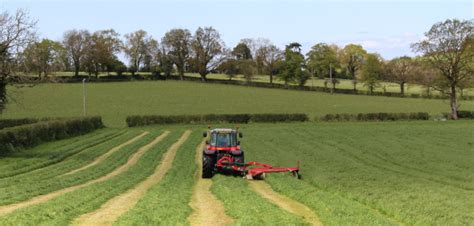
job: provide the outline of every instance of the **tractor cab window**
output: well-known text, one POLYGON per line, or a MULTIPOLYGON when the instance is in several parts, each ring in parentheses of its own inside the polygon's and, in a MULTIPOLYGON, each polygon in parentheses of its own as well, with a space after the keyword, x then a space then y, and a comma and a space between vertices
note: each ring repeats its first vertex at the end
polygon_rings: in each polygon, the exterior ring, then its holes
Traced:
POLYGON ((220 147, 229 147, 236 146, 236 139, 235 134, 229 133, 213 133, 211 137, 210 144, 210 145, 220 147))

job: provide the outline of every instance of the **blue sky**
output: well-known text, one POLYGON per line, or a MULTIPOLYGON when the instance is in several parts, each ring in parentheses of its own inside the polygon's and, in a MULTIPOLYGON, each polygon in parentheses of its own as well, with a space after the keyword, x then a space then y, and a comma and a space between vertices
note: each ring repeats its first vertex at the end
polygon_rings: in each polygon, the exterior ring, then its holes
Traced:
POLYGON ((50 0, 23 1, 0 0, 0 10, 12 12, 18 8, 28 9, 32 17, 38 20, 38 31, 40 36, 56 40, 61 39, 63 32, 70 29, 87 29, 93 31, 101 29, 113 28, 122 35, 139 29, 144 29, 157 39, 161 38, 168 29, 175 28, 188 28, 193 32, 198 26, 212 26, 217 29, 228 47, 234 47, 241 38, 267 38, 280 47, 290 42, 296 41, 303 44, 303 50, 307 51, 313 45, 320 42, 333 43, 343 46, 348 43, 357 43, 362 45, 370 52, 378 52, 387 59, 403 55, 414 55, 409 47, 411 43, 421 39, 424 33, 435 23, 449 18, 474 19, 474 0, 434 1, 422 0, 352 1, 266 0, 255 1, 245 0, 226 0, 222 1, 212 0, 164 0, 160 1, 142 0, 135 1, 129 0, 114 1, 110 0, 72 0, 68 1, 50 0))

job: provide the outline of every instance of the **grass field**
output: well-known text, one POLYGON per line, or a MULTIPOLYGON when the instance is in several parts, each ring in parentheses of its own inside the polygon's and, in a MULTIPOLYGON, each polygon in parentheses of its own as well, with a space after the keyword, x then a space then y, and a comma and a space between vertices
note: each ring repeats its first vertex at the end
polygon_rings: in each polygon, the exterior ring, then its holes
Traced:
MULTIPOLYGON (((387 92, 400 93, 400 88, 399 84, 394 83, 390 82, 380 82, 379 86, 377 86, 373 91, 383 92, 385 87, 385 91, 387 92)), ((413 94, 426 95, 426 88, 420 85, 414 84, 405 84, 405 94, 413 94)), ((321 79, 313 77, 307 81, 305 85, 309 87, 325 87, 324 83, 326 79, 321 79)), ((343 89, 353 89, 353 84, 351 79, 338 79, 339 82, 336 86, 336 88, 343 89)), ((258 82, 269 83, 270 81, 269 75, 254 75, 251 81, 258 82)), ((215 73, 207 74, 207 79, 227 79, 230 77, 228 75, 215 73)), ((73 72, 55 72, 52 76, 73 76, 73 72)), ((474 89, 472 88, 470 89, 466 89, 463 91, 463 95, 468 96, 474 96, 474 89)), ((361 81, 357 85, 357 89, 363 91, 368 91, 368 89, 361 81)), ((237 75, 232 78, 234 80, 245 81, 244 75, 237 75)), ((184 75, 198 78, 201 76, 196 73, 187 73, 184 75)), ((283 81, 280 80, 275 76, 273 80, 274 83, 283 84, 283 81)), ((100 73, 99 76, 116 75, 113 71, 110 73, 100 73)), ((432 89, 432 95, 436 95, 441 94, 437 91, 432 89)), ((145 75, 152 75, 148 72, 141 72, 138 74, 145 75)), ((87 73, 82 72, 81 75, 87 76, 87 73)), ((132 75, 129 73, 124 73, 124 75, 132 75)))
MULTIPOLYGON (((449 104, 447 100, 439 100, 347 95, 340 94, 332 95, 323 93, 270 89, 176 81, 148 81, 144 82, 102 83, 87 84, 87 115, 101 115, 106 125, 112 127, 123 127, 125 123, 125 117, 129 115, 160 114, 172 114, 239 113, 306 113, 312 117, 330 113, 402 112, 413 112, 424 111, 434 114, 449 112, 449 104)), ((78 116, 82 115, 82 84, 41 84, 31 88, 20 88, 8 87, 12 100, 0 118, 45 117, 59 117, 78 116)), ((461 101, 461 110, 474 110, 474 101, 461 101)))
MULTIPOLYGON (((312 123, 249 124, 240 126, 244 134, 241 145, 246 152, 246 159, 285 166, 293 166, 300 159, 303 179, 298 180, 284 173, 268 175, 265 181, 247 181, 238 177, 217 175, 211 180, 205 180, 213 200, 219 204, 224 212, 209 216, 190 205, 196 192, 203 192, 193 187, 198 184, 196 154, 203 139, 201 135, 207 126, 197 125, 155 126, 131 129, 103 129, 88 135, 49 143, 0 159, 2 170, 0 181, 1 200, 0 207, 0 225, 40 224, 44 225, 87 224, 86 220, 99 216, 108 224, 125 225, 160 225, 198 223, 206 220, 228 218, 233 225, 307 224, 330 225, 468 225, 474 222, 474 141, 474 121, 462 121, 440 122, 328 123, 312 123), (269 197, 263 196, 257 188, 266 186, 274 192, 269 197), (144 190, 138 189, 157 174, 163 174, 144 190), (314 215, 313 221, 294 211, 299 209, 314 215), (13 161, 25 167, 32 166, 27 172, 14 166, 13 161), (121 200, 127 200, 126 205, 110 206, 121 200), (161 172, 163 164, 169 165, 169 169, 161 172), (197 221, 190 222, 189 217, 194 214, 197 221), (191 130, 189 137, 184 136, 184 130, 191 130), (67 173, 81 168, 84 170, 71 174, 67 173), (93 162, 97 163, 89 168, 83 168, 93 162), (117 151, 113 148, 125 143, 117 151), (176 155, 170 157, 172 150, 176 155)), ((208 203, 212 201, 208 197, 194 201, 208 203)))
MULTIPOLYGON (((439 100, 343 95, 174 81, 149 81, 145 82, 101 83, 87 84, 88 114, 102 116, 108 128, 77 137, 47 143, 0 158, 0 225, 89 225, 95 223, 106 225, 208 225, 214 223, 221 225, 426 225, 470 225, 474 220, 474 120, 446 121, 360 122, 255 123, 240 125, 244 135, 242 143, 247 161, 259 161, 275 165, 292 166, 300 159, 303 179, 298 180, 284 173, 268 175, 266 181, 247 181, 238 177, 216 175, 212 180, 202 180, 199 174, 203 132, 208 125, 176 125, 124 128, 126 115, 140 114, 271 113, 306 113, 312 117, 330 113, 395 112, 425 111, 435 115, 449 110, 447 101, 439 100)), ((9 104, 1 118, 80 116, 82 112, 82 84, 43 84, 30 88, 8 88, 15 101, 9 104)), ((474 110, 474 101, 463 101, 460 107, 464 110, 474 110)), ((232 127, 236 125, 214 125, 214 127, 232 127)))

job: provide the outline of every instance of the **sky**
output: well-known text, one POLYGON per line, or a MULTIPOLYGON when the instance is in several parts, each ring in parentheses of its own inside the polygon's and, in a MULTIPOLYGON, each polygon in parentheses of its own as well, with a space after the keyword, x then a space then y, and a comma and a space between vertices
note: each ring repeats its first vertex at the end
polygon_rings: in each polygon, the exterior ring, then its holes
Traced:
POLYGON ((198 27, 211 26, 218 30, 227 47, 233 48, 242 38, 267 38, 281 48, 292 41, 302 43, 304 53, 314 45, 321 42, 343 46, 349 43, 360 44, 370 52, 379 52, 386 60, 405 55, 414 56, 409 45, 423 38, 423 34, 435 23, 454 18, 465 20, 474 19, 474 0, 431 1, 425 0, 363 0, 351 1, 337 0, 333 1, 325 0, 312 1, 308 0, 200 0, 163 0, 159 1, 143 0, 82 0, 61 1, 57 0, 0 0, 0 11, 13 12, 19 8, 28 10, 31 17, 38 20, 37 27, 39 37, 60 40, 65 30, 74 29, 87 29, 91 31, 113 28, 122 35, 142 28, 158 40, 171 28, 187 28, 193 33, 198 27))

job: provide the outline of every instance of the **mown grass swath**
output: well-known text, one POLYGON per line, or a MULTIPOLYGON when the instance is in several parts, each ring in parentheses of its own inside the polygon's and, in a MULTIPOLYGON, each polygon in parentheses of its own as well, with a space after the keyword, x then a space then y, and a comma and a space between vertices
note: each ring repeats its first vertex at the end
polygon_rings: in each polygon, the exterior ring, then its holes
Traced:
POLYGON ((382 123, 337 123, 312 125, 308 124, 293 125, 289 127, 277 124, 264 127, 245 125, 247 158, 264 162, 270 162, 276 165, 290 165, 301 159, 304 182, 294 180, 292 185, 288 179, 275 175, 269 175, 267 179, 274 189, 311 207, 319 214, 323 222, 333 222, 337 224, 350 221, 368 225, 372 221, 376 222, 416 224, 468 224, 474 220, 472 212, 473 195, 472 170, 472 143, 471 139, 473 122, 468 121, 453 122, 404 122, 382 123), (306 191, 316 196, 311 198, 301 191, 306 191))
POLYGON ((130 133, 112 140, 105 142, 97 147, 92 148, 58 164, 25 174, 20 175, 16 177, 7 178, 0 180, 0 205, 8 204, 29 199, 35 196, 47 193, 71 186, 84 183, 90 180, 98 178, 110 172, 127 161, 128 157, 138 150, 142 146, 151 141, 157 133, 156 132, 148 135, 136 142, 124 147, 113 154, 99 164, 82 171, 63 177, 56 177, 87 164, 92 161, 98 156, 104 153, 114 147, 128 140, 137 135, 137 133, 130 133))
POLYGON ((234 224, 239 225, 303 225, 307 223, 301 218, 283 210, 274 204, 268 201, 254 192, 250 190, 249 186, 245 180, 239 177, 216 175, 213 179, 213 184, 211 188, 212 193, 220 200, 223 202, 227 215, 235 219, 234 224))
MULTIPOLYGON (((134 131, 118 130, 110 136, 99 136, 97 139, 87 140, 75 144, 70 147, 71 152, 64 155, 58 155, 62 158, 56 158, 51 161, 45 161, 41 158, 37 159, 33 159, 29 162, 27 158, 20 160, 20 164, 24 160, 26 164, 30 163, 33 166, 41 166, 27 172, 23 172, 19 174, 9 177, 0 179, 0 187, 3 188, 10 186, 20 185, 23 183, 30 183, 34 181, 44 181, 44 179, 55 177, 87 163, 98 156, 106 152, 111 148, 117 145, 115 142, 122 142, 134 135, 134 131)), ((16 169, 13 169, 9 172, 16 172, 16 169)))
MULTIPOLYGON (((126 191, 153 173, 155 168, 159 164, 163 154, 173 143, 177 141, 183 131, 172 131, 165 139, 146 152, 144 154, 135 165, 131 166, 127 171, 112 178, 69 193, 56 198, 45 203, 21 209, 13 213, 0 218, 0 224, 5 225, 15 224, 16 225, 21 224, 64 225, 69 223, 75 218, 81 215, 92 211, 98 208, 109 199, 126 191), (54 217, 51 217, 51 213, 54 213, 54 217)), ((150 133, 156 137, 159 133, 154 131, 150 133)), ((122 157, 121 160, 126 161, 127 157, 122 157)))
POLYGON ((150 189, 142 198, 135 207, 118 219, 115 225, 186 225, 188 216, 192 211, 188 204, 190 201, 195 178, 195 171, 198 170, 194 160, 195 156, 194 151, 196 147, 202 140, 202 134, 198 132, 193 132, 185 144, 182 145, 178 151, 172 167, 161 181, 150 189))
POLYGON ((7 154, 6 156, 0 158, 0 179, 28 172, 57 163, 83 150, 97 145, 107 140, 123 134, 127 130, 109 129, 103 129, 88 134, 63 140, 45 143, 33 148, 7 154))

